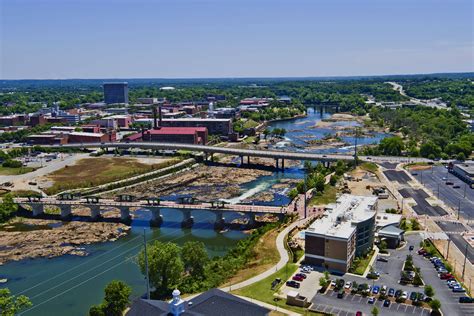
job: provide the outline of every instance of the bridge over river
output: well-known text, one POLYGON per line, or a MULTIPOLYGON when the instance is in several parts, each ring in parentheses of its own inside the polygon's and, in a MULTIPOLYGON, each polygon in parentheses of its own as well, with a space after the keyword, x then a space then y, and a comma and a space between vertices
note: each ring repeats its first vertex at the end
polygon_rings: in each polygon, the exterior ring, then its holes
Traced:
MULTIPOLYGON (((284 168, 284 160, 318 161, 325 162, 331 162, 341 160, 353 160, 355 155, 349 154, 323 154, 303 152, 268 150, 260 150, 236 148, 222 147, 206 145, 199 145, 172 143, 150 142, 105 142, 103 143, 83 143, 77 144, 49 145, 41 146, 47 148, 55 148, 104 149, 108 150, 113 148, 124 149, 130 149, 134 148, 148 150, 183 150, 195 152, 201 152, 207 155, 216 153, 240 156, 243 164, 243 157, 253 157, 270 158, 275 159, 277 169, 279 166, 279 161, 281 161, 281 167, 284 168)), ((370 161, 378 163, 391 162, 391 163, 412 162, 432 162, 432 160, 424 158, 414 158, 387 156, 368 156, 358 155, 357 158, 362 161, 370 161)))
POLYGON ((133 201, 118 201, 111 199, 101 199, 97 197, 87 197, 76 199, 61 199, 50 197, 31 197, 27 198, 15 198, 13 201, 23 207, 28 206, 31 210, 33 217, 43 216, 46 206, 53 206, 60 209, 62 219, 70 219, 72 215, 72 207, 80 207, 89 209, 91 220, 99 220, 101 217, 101 210, 112 208, 120 210, 120 218, 122 222, 129 223, 131 220, 130 210, 136 209, 149 210, 152 215, 151 225, 158 226, 164 221, 160 211, 163 208, 170 208, 175 209, 181 212, 183 216, 182 227, 190 227, 194 224, 194 219, 192 215, 192 210, 205 210, 213 212, 216 216, 215 223, 215 227, 221 227, 226 224, 224 214, 226 212, 236 212, 243 213, 248 219, 248 225, 251 226, 255 224, 255 216, 269 214, 276 216, 280 219, 284 217, 287 211, 287 207, 253 205, 229 204, 219 201, 215 202, 185 203, 179 203, 171 201, 161 201, 157 199, 148 199, 133 201))

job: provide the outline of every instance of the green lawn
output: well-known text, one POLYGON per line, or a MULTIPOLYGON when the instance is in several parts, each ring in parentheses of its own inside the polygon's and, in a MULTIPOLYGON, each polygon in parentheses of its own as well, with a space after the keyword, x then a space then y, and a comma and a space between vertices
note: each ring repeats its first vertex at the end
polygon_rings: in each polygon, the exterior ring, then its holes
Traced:
POLYGON ((234 294, 244 296, 258 300, 276 306, 299 313, 305 315, 309 314, 314 315, 325 315, 323 314, 309 311, 309 310, 304 308, 295 306, 287 305, 285 299, 274 300, 274 293, 278 291, 278 290, 289 277, 297 271, 299 265, 293 264, 288 263, 286 266, 268 277, 260 281, 246 287, 233 291, 231 292, 234 294), (278 288, 274 292, 271 288, 271 282, 277 278, 281 278, 282 282, 278 288))
POLYGON ((353 264, 355 269, 352 273, 360 275, 362 275, 365 271, 375 251, 373 249, 368 256, 364 257, 359 257, 355 259, 360 259, 355 263, 353 264))
POLYGON ((31 172, 35 170, 35 168, 29 167, 12 168, 0 166, 0 175, 18 175, 27 173, 31 172))
POLYGON ((369 162, 365 162, 361 164, 360 163, 360 168, 369 172, 376 173, 378 169, 378 167, 375 163, 369 162))
POLYGON ((323 205, 336 202, 336 196, 337 190, 334 186, 326 185, 325 189, 322 194, 319 193, 313 196, 309 202, 309 205, 323 205))

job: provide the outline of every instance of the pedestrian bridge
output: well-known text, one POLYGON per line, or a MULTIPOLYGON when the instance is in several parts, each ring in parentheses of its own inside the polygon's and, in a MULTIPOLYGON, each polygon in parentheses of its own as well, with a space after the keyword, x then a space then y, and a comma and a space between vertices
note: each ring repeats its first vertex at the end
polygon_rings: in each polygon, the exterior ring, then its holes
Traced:
POLYGON ((194 224, 194 219, 192 215, 192 210, 204 210, 209 211, 215 214, 215 226, 220 228, 226 224, 224 214, 226 212, 236 212, 243 213, 248 219, 248 226, 255 225, 255 216, 269 214, 277 216, 280 220, 284 217, 287 211, 286 207, 233 204, 227 204, 220 201, 212 202, 186 203, 181 203, 170 201, 161 201, 158 199, 151 198, 133 201, 119 201, 112 199, 103 199, 96 197, 87 197, 76 199, 65 199, 49 197, 45 198, 41 197, 30 197, 28 198, 15 198, 14 202, 23 207, 28 206, 31 210, 33 217, 39 217, 44 214, 45 207, 52 206, 59 208, 62 219, 66 220, 72 218, 72 207, 79 207, 90 209, 90 216, 91 220, 96 221, 101 219, 101 210, 112 208, 120 209, 120 220, 125 223, 129 223, 131 220, 130 210, 142 209, 151 211, 152 216, 151 225, 156 226, 160 226, 164 220, 161 214, 161 208, 171 208, 181 211, 183 216, 182 227, 190 227, 194 224))

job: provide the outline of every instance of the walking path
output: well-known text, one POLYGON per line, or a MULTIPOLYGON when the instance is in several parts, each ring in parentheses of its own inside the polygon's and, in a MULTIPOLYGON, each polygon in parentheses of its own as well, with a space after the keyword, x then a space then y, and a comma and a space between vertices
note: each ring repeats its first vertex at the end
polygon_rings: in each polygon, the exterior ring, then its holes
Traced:
POLYGON ((310 217, 298 220, 294 222, 281 231, 277 237, 276 242, 277 249, 280 255, 280 259, 278 263, 270 268, 264 272, 258 275, 239 283, 227 287, 219 288, 226 292, 239 289, 257 282, 262 280, 266 278, 284 267, 289 260, 289 256, 287 251, 285 247, 285 243, 287 234, 295 227, 303 224, 307 221, 311 219, 310 217))

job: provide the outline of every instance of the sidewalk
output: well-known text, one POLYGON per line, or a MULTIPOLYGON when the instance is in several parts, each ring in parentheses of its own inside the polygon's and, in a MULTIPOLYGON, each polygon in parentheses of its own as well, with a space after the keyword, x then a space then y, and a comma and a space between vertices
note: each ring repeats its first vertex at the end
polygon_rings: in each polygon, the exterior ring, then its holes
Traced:
POLYGON ((295 227, 303 224, 307 221, 311 219, 311 217, 306 218, 298 220, 292 223, 279 233, 276 240, 276 244, 280 257, 279 262, 264 272, 258 275, 239 283, 227 287, 219 288, 226 292, 239 289, 257 282, 262 280, 266 278, 284 267, 289 260, 289 256, 287 251, 285 247, 285 243, 287 234, 295 227))

